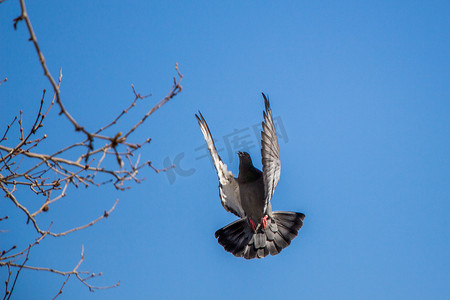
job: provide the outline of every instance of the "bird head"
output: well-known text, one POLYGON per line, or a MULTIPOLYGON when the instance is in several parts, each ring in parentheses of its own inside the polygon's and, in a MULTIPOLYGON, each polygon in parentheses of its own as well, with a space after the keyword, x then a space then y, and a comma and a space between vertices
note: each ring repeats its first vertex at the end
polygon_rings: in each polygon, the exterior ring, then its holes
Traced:
POLYGON ((238 151, 239 161, 240 159, 240 164, 251 165, 252 165, 252 161, 250 155, 246 152, 244 152, 238 151))

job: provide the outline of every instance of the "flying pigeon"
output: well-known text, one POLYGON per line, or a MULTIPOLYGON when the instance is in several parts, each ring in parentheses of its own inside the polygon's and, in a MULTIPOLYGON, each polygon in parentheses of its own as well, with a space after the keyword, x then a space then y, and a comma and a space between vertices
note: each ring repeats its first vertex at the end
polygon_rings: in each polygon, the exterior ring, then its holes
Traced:
POLYGON ((216 150, 213 139, 207 124, 201 113, 195 115, 207 144, 213 162, 219 178, 219 193, 223 207, 228 211, 236 215, 239 219, 216 231, 215 236, 226 251, 230 252, 237 257, 242 257, 246 259, 263 258, 269 254, 276 255, 289 245, 297 235, 299 230, 302 226, 305 215, 301 213, 282 211, 272 211, 271 204, 271 199, 280 177, 280 152, 271 110, 268 98, 262 93, 265 104, 265 109, 263 113, 261 150, 263 170, 262 172, 253 166, 250 155, 245 152, 238 152, 239 160, 239 173, 237 178, 227 169, 227 165, 223 163, 216 150))

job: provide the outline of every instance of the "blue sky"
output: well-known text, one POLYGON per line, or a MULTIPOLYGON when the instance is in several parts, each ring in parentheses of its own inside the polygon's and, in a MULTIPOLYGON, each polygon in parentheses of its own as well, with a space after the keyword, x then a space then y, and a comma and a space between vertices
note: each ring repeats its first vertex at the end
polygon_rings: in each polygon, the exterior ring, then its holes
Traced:
MULTIPOLYGON (((444 299, 450 296, 450 227, 447 220, 450 207, 450 3, 446 1, 288 1, 284 2, 238 1, 113 1, 105 2, 27 1, 28 11, 49 67, 54 76, 63 68, 62 99, 72 115, 89 129, 99 128, 116 115, 133 100, 132 83, 141 94, 153 93, 125 118, 123 126, 130 126, 170 90, 176 61, 183 75, 183 92, 149 118, 130 139, 137 142, 151 136, 153 142, 142 150, 142 157, 161 167, 178 156, 181 168, 160 175, 147 168, 140 173, 147 180, 122 193, 109 186, 69 191, 69 195, 39 219, 42 225, 54 221, 53 230, 60 231, 89 222, 121 199, 112 216, 90 228, 63 238, 48 238, 32 251, 28 264, 70 270, 76 265, 83 244, 86 258, 80 269, 104 274, 91 283, 102 286, 122 282, 118 288, 91 293, 73 278, 66 285, 60 299, 260 298, 270 296, 312 299, 444 299), (262 121, 262 91, 270 96, 273 113, 281 119, 287 138, 280 139, 282 174, 272 202, 274 210, 302 211, 307 217, 298 237, 278 256, 248 262, 230 255, 214 240, 214 231, 236 219, 222 208, 218 195, 216 174, 207 158, 199 158, 204 141, 193 114, 202 111, 230 169, 237 173, 237 148, 231 161, 224 138, 236 129, 250 134, 252 126, 262 121)), ((0 127, 4 129, 21 108, 27 125, 32 122, 43 90, 52 88, 44 77, 23 22, 14 32, 11 21, 20 14, 18 1, 8 0, 0 5, 0 76, 9 80, 0 87, 0 127)), ((16 287, 16 299, 52 299, 65 278, 39 272, 23 271, 16 287)), ((8 214, 11 219, 0 222, 0 229, 11 230, 1 234, 0 245, 2 250, 12 243, 24 246, 35 237, 32 227, 24 226, 25 220, 6 199, 0 202, 1 215, 8 214)), ((40 152, 51 151, 82 138, 54 108, 43 129, 50 138, 38 148, 40 152)), ((257 167, 261 167, 259 147, 248 149, 257 167)), ((252 134, 246 140, 257 143, 252 134)), ((23 203, 33 203, 24 195, 23 203)))

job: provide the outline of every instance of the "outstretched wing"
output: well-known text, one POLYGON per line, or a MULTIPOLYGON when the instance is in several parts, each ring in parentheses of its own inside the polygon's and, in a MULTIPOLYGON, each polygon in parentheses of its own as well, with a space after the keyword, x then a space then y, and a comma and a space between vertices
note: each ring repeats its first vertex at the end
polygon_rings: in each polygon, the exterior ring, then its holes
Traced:
POLYGON ((262 123, 262 129, 261 135, 262 139, 261 144, 261 148, 263 171, 263 176, 265 192, 265 201, 264 212, 271 199, 279 180, 281 167, 279 146, 274 125, 269 101, 263 92, 262 94, 265 102, 265 111, 263 112, 264 120, 262 123))
POLYGON ((217 152, 213 139, 207 124, 201 113, 199 111, 199 115, 195 115, 197 119, 205 140, 207 144, 211 157, 218 175, 219 181, 219 192, 221 200, 223 206, 227 211, 231 212, 239 217, 244 218, 245 216, 244 210, 242 208, 241 203, 238 183, 232 173, 232 172, 227 170, 227 165, 223 163, 217 152))

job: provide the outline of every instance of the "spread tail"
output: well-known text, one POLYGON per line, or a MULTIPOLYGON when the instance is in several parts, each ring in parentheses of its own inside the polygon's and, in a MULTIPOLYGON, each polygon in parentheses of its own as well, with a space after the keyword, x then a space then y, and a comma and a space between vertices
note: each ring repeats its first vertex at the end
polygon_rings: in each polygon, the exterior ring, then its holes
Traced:
POLYGON ((279 253, 290 244, 293 239, 297 236, 298 232, 302 226, 305 215, 301 213, 291 212, 277 211, 272 213, 272 217, 267 218, 267 225, 264 230, 260 225, 255 232, 249 223, 247 218, 240 219, 216 231, 215 236, 223 247, 227 251, 238 257, 244 257, 245 259, 262 258, 269 254, 274 255, 279 253))

